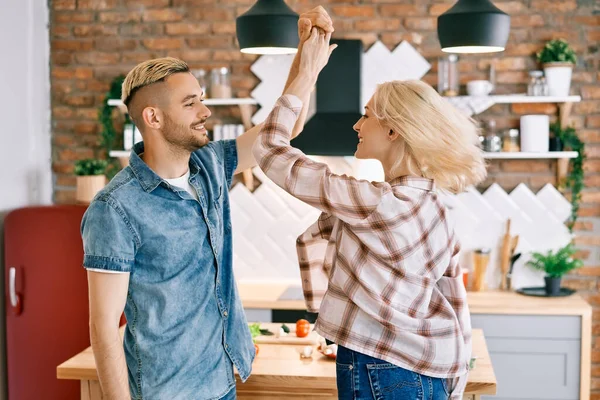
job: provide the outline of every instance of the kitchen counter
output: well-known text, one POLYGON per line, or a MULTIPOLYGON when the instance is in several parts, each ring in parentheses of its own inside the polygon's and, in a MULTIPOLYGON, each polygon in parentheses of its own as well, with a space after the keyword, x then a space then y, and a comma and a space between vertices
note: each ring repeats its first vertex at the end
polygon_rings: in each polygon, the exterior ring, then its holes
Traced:
MULTIPOLYGON (((337 393, 335 375, 335 361, 324 356, 315 350, 311 359, 300 359, 299 352, 303 346, 286 344, 259 344, 259 353, 254 362, 252 375, 246 383, 237 380, 238 399, 254 399, 269 400, 295 398, 337 399, 337 393)), ((57 379, 81 380, 81 400, 101 400, 102 394, 97 375, 95 362, 91 346, 57 367, 57 379)), ((473 356, 477 357, 475 368, 470 371, 465 397, 471 400, 479 399, 481 395, 492 395, 496 393, 496 379, 482 330, 475 329, 473 333, 473 356)), ((264 323, 262 327, 274 331, 281 325, 264 323)))
MULTIPOLYGON (((468 302, 471 314, 521 314, 544 315, 574 315, 587 316, 591 318, 592 308, 578 293, 567 297, 544 298, 525 296, 513 292, 501 291, 484 291, 480 292, 468 292, 468 302)), ((296 299, 279 300, 291 288, 298 288, 297 293, 302 291, 296 286, 284 283, 238 283, 239 292, 244 308, 253 309, 307 310, 304 300, 298 295, 296 299)))

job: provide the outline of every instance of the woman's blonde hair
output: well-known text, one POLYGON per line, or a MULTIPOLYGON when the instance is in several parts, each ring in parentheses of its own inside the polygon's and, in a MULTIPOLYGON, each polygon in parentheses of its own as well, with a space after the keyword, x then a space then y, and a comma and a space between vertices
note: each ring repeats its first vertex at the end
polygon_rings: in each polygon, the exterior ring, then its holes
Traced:
POLYGON ((479 145, 479 129, 474 121, 457 110, 446 100, 441 97, 430 85, 417 80, 387 82, 379 85, 374 95, 373 110, 374 115, 395 132, 399 134, 401 139, 393 142, 398 144, 399 159, 394 163, 394 169, 405 162, 410 174, 433 179, 438 188, 456 193, 462 192, 466 187, 477 184, 484 180, 487 173, 482 151, 479 145))
POLYGON ((125 105, 128 105, 136 91, 146 86, 163 81, 169 76, 177 73, 190 71, 188 64, 183 61, 176 58, 168 57, 162 58, 152 59, 141 63, 134 67, 127 75, 122 85, 122 94, 121 99, 125 105))

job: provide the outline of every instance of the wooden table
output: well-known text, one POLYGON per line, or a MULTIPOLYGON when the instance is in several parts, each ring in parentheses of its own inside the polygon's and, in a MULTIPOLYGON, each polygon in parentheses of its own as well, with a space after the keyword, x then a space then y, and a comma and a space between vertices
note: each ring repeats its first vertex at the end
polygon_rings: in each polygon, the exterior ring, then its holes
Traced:
MULTIPOLYGON (((268 400, 296 398, 300 399, 337 399, 335 361, 325 357, 315 350, 311 359, 301 359, 299 355, 303 345, 278 344, 259 344, 259 353, 253 364, 252 376, 245 383, 237 382, 238 398, 268 400)), ((102 392, 99 383, 92 349, 90 347, 57 367, 57 379, 68 379, 81 380, 81 400, 102 400, 102 392)), ((496 380, 482 330, 473 330, 473 355, 477 357, 476 365, 469 375, 465 397, 471 400, 479 399, 481 395, 492 395, 496 393, 496 380)), ((275 331, 281 324, 261 324, 261 327, 275 331)))

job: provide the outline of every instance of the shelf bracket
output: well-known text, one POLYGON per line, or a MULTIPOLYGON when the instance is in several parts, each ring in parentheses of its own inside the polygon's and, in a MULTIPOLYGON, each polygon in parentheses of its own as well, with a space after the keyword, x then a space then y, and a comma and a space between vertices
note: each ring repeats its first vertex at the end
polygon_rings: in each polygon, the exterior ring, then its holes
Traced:
POLYGON ((559 115, 560 125, 562 129, 566 128, 572 110, 573 104, 572 102, 566 102, 559 105, 559 115))
MULTIPOLYGON (((569 159, 558 159, 557 162, 556 172, 557 188, 563 194, 566 188, 565 183, 568 172, 569 166, 569 159)), ((573 102, 566 102, 559 105, 559 120, 561 129, 565 129, 567 127, 573 106, 573 102)))

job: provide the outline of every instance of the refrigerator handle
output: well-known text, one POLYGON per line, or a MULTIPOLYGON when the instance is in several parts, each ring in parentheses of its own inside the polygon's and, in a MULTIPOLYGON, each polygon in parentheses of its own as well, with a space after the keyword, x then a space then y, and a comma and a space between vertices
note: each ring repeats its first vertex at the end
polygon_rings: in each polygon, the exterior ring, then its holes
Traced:
POLYGON ((20 315, 22 310, 22 304, 21 297, 16 291, 16 267, 9 267, 9 288, 10 304, 12 312, 16 316, 20 315))

